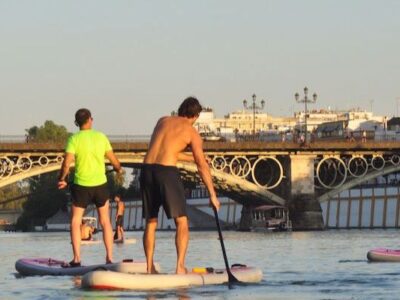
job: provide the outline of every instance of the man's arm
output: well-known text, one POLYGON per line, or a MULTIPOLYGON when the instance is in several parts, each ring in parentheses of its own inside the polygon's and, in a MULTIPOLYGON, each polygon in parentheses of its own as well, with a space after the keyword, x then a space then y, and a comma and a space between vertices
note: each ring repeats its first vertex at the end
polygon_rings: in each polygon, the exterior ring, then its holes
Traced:
POLYGON ((117 171, 119 173, 123 172, 119 161, 116 157, 113 151, 111 150, 106 152, 106 158, 109 160, 113 167, 115 171, 117 171))
POLYGON ((203 143, 201 138, 199 134, 193 128, 191 142, 191 146, 193 153, 194 160, 197 166, 200 175, 209 193, 210 197, 210 203, 218 210, 220 206, 220 203, 216 196, 216 193, 214 188, 210 171, 209 166, 206 160, 203 150, 203 143))
POLYGON ((61 189, 65 188, 68 185, 66 181, 66 178, 69 172, 70 166, 74 159, 74 154, 66 152, 64 158, 63 162, 59 176, 58 181, 58 188, 61 189))

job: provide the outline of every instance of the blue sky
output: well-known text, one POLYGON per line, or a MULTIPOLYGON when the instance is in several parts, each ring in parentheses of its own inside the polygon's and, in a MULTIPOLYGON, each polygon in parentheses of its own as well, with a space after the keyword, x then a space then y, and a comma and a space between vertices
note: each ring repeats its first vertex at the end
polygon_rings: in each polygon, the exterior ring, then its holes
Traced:
POLYGON ((273 115, 289 115, 303 107, 294 101, 294 92, 302 93, 304 86, 308 86, 311 93, 318 93, 318 101, 311 108, 330 108, 346 109, 354 107, 370 108, 371 104, 375 113, 390 116, 396 114, 396 99, 400 97, 400 17, 400 0, 375 1, 367 0, 316 0, 236 1, 232 0, 166 1, 66 1, 10 1, 0 0, 0 134, 24 134, 24 129, 52 120, 74 131, 73 117, 77 108, 86 107, 92 110, 96 128, 108 134, 149 134, 159 116, 170 114, 186 96, 195 95, 205 105, 213 107, 219 117, 241 108, 243 99, 249 100, 254 92, 259 100, 266 99, 266 111, 273 115))

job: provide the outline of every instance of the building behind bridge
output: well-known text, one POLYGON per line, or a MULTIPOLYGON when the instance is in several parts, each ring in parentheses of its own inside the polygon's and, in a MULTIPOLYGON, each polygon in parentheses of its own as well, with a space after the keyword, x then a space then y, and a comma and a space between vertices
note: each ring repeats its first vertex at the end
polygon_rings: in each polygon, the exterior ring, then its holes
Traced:
MULTIPOLYGON (((252 134, 254 125, 256 135, 262 140, 294 140, 299 133, 304 131, 304 125, 305 115, 304 111, 297 112, 291 117, 278 117, 256 110, 254 114, 255 120, 253 125, 253 112, 245 109, 238 110, 230 113, 221 118, 216 117, 212 108, 205 108, 196 122, 195 126, 200 133, 210 133, 227 138, 229 140, 236 140, 236 138, 252 134)), ((376 116, 371 112, 357 108, 346 111, 338 111, 327 109, 313 110, 307 111, 307 131, 312 134, 314 138, 333 138, 342 139, 348 137, 352 131, 356 137, 361 135, 362 131, 366 131, 369 139, 382 139, 387 136, 391 137, 396 136, 396 132, 389 130, 388 124, 392 124, 386 116, 376 116)), ((400 131, 397 127, 397 131, 400 135, 400 131)), ((400 128, 399 124, 395 125, 400 128)))

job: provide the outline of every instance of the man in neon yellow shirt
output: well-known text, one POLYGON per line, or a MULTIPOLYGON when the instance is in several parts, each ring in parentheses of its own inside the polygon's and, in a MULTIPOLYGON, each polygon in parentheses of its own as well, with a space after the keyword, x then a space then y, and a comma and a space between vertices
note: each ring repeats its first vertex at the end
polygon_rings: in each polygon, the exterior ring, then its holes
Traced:
POLYGON ((81 234, 80 227, 84 212, 88 204, 93 203, 96 205, 100 223, 103 229, 103 238, 106 250, 106 263, 112 263, 112 257, 113 235, 109 214, 109 193, 107 185, 107 180, 105 172, 105 158, 106 156, 117 172, 122 173, 122 169, 118 160, 114 154, 108 138, 102 133, 92 129, 93 119, 89 110, 84 108, 78 110, 75 115, 75 123, 81 130, 69 138, 66 146, 65 155, 58 182, 58 188, 63 190, 67 185, 66 178, 68 174, 71 163, 75 160, 75 173, 74 182, 71 189, 72 200, 71 223, 71 238, 74 257, 72 261, 64 267, 79 267, 81 262, 80 255, 80 250, 81 234))

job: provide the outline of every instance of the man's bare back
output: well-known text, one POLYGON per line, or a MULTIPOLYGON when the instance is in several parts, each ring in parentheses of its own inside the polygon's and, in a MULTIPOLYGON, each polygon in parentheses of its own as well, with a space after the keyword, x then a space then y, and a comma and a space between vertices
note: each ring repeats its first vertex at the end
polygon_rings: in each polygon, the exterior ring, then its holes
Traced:
POLYGON ((164 117, 159 120, 155 128, 150 142, 149 149, 146 156, 145 155, 144 163, 149 164, 159 164, 169 166, 175 166, 178 160, 179 155, 192 141, 194 136, 200 138, 200 137, 193 127, 189 120, 187 118, 175 116, 164 117))
POLYGON ((189 97, 183 101, 178 110, 178 116, 164 117, 158 120, 153 132, 148 150, 142 167, 140 180, 143 202, 143 215, 146 219, 146 227, 143 237, 143 241, 146 257, 148 273, 155 273, 153 260, 155 241, 155 234, 160 207, 163 207, 168 218, 174 218, 176 229, 176 241, 177 255, 176 274, 186 274, 185 257, 189 239, 189 228, 186 207, 186 202, 183 184, 180 177, 179 171, 176 165, 178 161, 191 161, 196 163, 200 175, 210 194, 210 203, 217 211, 220 206, 213 185, 209 167, 204 155, 201 137, 193 126, 200 114, 202 107, 196 98, 189 97), (192 155, 187 155, 182 152, 190 145, 192 155))
POLYGON ((120 215, 124 215, 125 205, 122 201, 119 201, 117 204, 117 216, 120 215))

